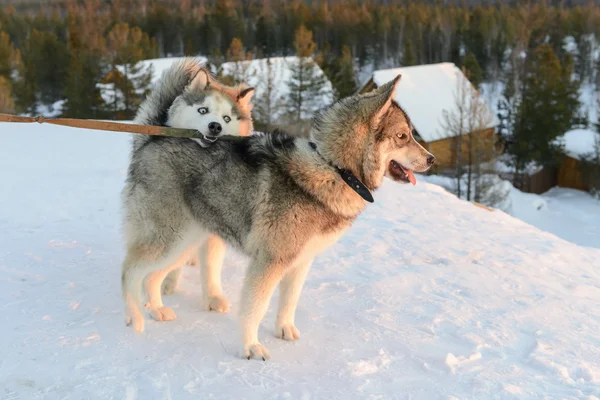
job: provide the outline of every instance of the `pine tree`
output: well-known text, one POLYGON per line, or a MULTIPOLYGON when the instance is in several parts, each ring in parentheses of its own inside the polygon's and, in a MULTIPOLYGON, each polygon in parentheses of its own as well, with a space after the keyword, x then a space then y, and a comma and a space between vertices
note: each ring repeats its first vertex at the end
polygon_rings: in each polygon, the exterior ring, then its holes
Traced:
POLYGON ((475 56, 472 52, 468 52, 464 59, 463 66, 465 70, 466 75, 472 84, 478 89, 483 80, 483 72, 475 56))
POLYGON ((64 116, 78 118, 102 118, 104 105, 97 83, 101 81, 103 66, 101 52, 104 47, 102 38, 94 34, 84 38, 82 34, 81 26, 74 17, 69 16, 69 49, 70 59, 65 88, 65 103, 62 111, 64 116))
POLYGON ((236 85, 247 82, 248 75, 248 70, 251 63, 244 62, 252 59, 250 52, 245 53, 242 41, 238 38, 233 38, 226 54, 228 62, 233 62, 233 68, 228 73, 230 82, 226 83, 236 85))
POLYGON ((68 64, 68 54, 66 44, 59 41, 56 35, 50 32, 42 32, 34 29, 31 33, 28 39, 24 42, 22 54, 23 62, 23 76, 25 80, 23 83, 23 88, 26 92, 25 96, 28 102, 35 99, 29 91, 37 92, 37 99, 41 105, 49 105, 61 99, 64 91, 68 64))
POLYGON ((563 134, 577 124, 581 123, 581 117, 579 113, 580 105, 578 90, 580 82, 572 78, 573 62, 567 57, 561 66, 560 61, 549 44, 542 44, 536 48, 527 66, 527 73, 523 82, 523 88, 518 101, 518 107, 513 114, 512 130, 509 134, 509 141, 507 145, 507 150, 514 158, 515 175, 518 176, 529 162, 533 161, 540 165, 553 165, 557 163, 561 149, 555 139, 563 134))
POLYGON ((226 47, 235 37, 243 37, 243 22, 239 19, 237 11, 232 0, 217 0, 215 6, 214 12, 211 17, 215 19, 217 28, 216 35, 217 42, 221 51, 226 51, 226 47))
POLYGON ((349 46, 345 45, 342 48, 342 56, 336 60, 336 72, 333 78, 332 83, 336 90, 339 98, 343 98, 351 95, 355 93, 357 89, 356 80, 354 69, 354 64, 349 46))
POLYGON ((253 113, 256 115, 255 120, 255 126, 258 130, 263 129, 270 132, 278 122, 282 107, 285 103, 285 99, 281 95, 278 89, 278 83, 282 81, 283 66, 281 60, 275 61, 270 58, 260 60, 261 66, 261 79, 258 84, 257 92, 260 91, 260 96, 255 96, 253 113))
POLYGON ((301 25, 296 32, 294 44, 296 51, 297 57, 290 66, 291 72, 291 77, 288 83, 289 93, 288 102, 288 115, 291 122, 296 123, 311 117, 313 113, 323 106, 322 101, 322 93, 326 81, 324 76, 312 58, 316 49, 316 45, 312 38, 312 32, 301 25))
POLYGON ((8 81, 12 81, 12 72, 14 68, 15 60, 19 53, 15 48, 10 39, 8 34, 0 31, 0 76, 5 77, 8 81))
POLYGON ((416 65, 417 62, 416 59, 413 48, 412 41, 408 40, 406 40, 404 44, 403 52, 402 57, 402 65, 405 66, 411 66, 416 65))
MULTIPOLYGON (((36 61, 36 44, 32 38, 33 34, 23 43, 21 57, 16 66, 17 77, 14 81, 13 86, 13 92, 15 99, 16 106, 18 111, 30 114, 36 114, 38 105, 38 88, 36 76, 36 71, 39 67, 36 61)), ((33 33, 38 32, 33 30, 33 33)))
POLYGON ((5 111, 0 111, 6 113, 15 113, 15 106, 13 90, 13 71, 21 65, 20 51, 16 49, 11 42, 8 34, 0 31, 0 108, 5 111))
POLYGON ((12 95, 11 84, 9 80, 4 76, 0 75, 0 113, 4 113, 13 114, 15 111, 15 104, 12 95))
POLYGON ((152 67, 143 65, 139 62, 144 59, 153 51, 151 42, 147 34, 143 33, 139 27, 131 28, 125 23, 115 25, 108 35, 108 46, 110 57, 111 69, 103 80, 103 84, 109 84, 112 90, 112 100, 109 108, 113 113, 115 119, 129 119, 133 118, 139 105, 148 92, 152 77, 152 67))

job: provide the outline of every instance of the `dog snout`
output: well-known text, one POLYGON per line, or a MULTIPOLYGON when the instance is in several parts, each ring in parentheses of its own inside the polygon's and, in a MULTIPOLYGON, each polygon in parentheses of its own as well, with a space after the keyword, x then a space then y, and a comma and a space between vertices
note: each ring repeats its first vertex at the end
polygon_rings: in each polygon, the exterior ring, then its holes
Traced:
POLYGON ((216 122, 210 122, 208 126, 210 134, 215 135, 219 135, 222 131, 222 127, 220 123, 216 122))
POLYGON ((434 164, 435 160, 435 156, 430 154, 427 158, 427 162, 428 166, 432 166, 434 164))

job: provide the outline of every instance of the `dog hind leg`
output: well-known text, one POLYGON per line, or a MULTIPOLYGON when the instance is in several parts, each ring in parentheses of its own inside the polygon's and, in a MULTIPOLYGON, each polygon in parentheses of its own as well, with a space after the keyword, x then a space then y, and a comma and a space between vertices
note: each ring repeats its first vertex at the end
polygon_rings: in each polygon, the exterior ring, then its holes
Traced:
POLYGON ((163 282, 170 272, 181 267, 182 263, 189 259, 190 255, 197 252, 198 246, 189 244, 185 242, 179 242, 170 247, 172 250, 165 253, 157 263, 150 267, 151 271, 146 281, 146 289, 148 297, 148 307, 153 318, 158 321, 165 321, 174 320, 176 316, 172 309, 164 305, 162 301, 162 295, 161 290, 163 282))
POLYGON ((147 277, 146 286, 148 297, 148 306, 152 318, 158 321, 167 321, 177 319, 174 311, 169 307, 163 305, 161 291, 161 284, 171 269, 166 269, 158 270, 153 272, 147 277))
MULTIPOLYGON (((161 287, 161 291, 163 295, 169 295, 173 294, 178 285, 182 272, 183 267, 179 266, 173 270, 168 273, 162 283, 161 287)), ((193 265, 192 263, 187 265, 193 265)))
POLYGON ((133 325, 134 330, 139 333, 144 331, 144 318, 142 312, 142 288, 144 279, 152 269, 147 267, 153 263, 152 258, 160 253, 160 249, 155 249, 149 252, 139 247, 132 246, 128 250, 124 261, 122 265, 122 291, 125 304, 125 319, 126 325, 133 325))
MULTIPOLYGON (((183 267, 181 266, 176 268, 169 272, 163 282, 161 287, 161 291, 163 295, 169 295, 173 294, 178 285, 182 273, 183 267)), ((191 266, 199 266, 200 262, 199 258, 200 256, 198 252, 193 252, 184 265, 191 266)))
POLYGON ((229 310, 230 304, 228 300, 223 294, 221 279, 221 271, 226 249, 226 243, 220 238, 212 233, 201 247, 200 252, 200 258, 201 276, 203 295, 205 306, 208 311, 225 312, 229 310))

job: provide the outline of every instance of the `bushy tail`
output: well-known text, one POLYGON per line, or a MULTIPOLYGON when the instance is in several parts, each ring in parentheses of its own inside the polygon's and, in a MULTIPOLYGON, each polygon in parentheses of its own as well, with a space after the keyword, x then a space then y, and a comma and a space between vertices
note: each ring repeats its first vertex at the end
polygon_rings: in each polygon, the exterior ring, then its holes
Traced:
MULTIPOLYGON (((168 117, 168 110, 176 98, 181 95, 185 88, 197 74, 200 70, 204 70, 210 77, 210 73, 197 58, 187 57, 173 63, 171 67, 164 71, 159 79, 146 99, 142 102, 134 120, 135 124, 162 126, 166 124, 168 117)), ((133 142, 133 150, 134 152, 151 139, 150 135, 134 135, 133 142)))

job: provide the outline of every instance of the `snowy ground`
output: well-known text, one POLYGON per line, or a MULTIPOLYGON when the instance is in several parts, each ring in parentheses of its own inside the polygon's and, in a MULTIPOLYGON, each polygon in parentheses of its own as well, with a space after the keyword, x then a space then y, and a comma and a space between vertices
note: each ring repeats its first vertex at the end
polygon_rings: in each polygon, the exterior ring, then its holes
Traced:
POLYGON ((178 320, 167 323, 148 322, 146 332, 139 337, 124 325, 120 289, 120 264, 123 252, 119 229, 119 195, 127 165, 128 135, 40 125, 1 124, 0 143, 0 336, 0 399, 266 399, 598 399, 600 395, 600 249, 580 247, 498 211, 492 213, 457 199, 439 187, 421 181, 415 187, 387 182, 375 196, 376 200, 338 244, 317 259, 307 280, 296 318, 303 338, 293 344, 273 338, 274 311, 272 306, 259 332, 263 342, 271 351, 272 361, 248 361, 240 358, 236 316, 245 258, 229 253, 224 270, 225 290, 234 304, 231 314, 217 315, 200 310, 198 270, 188 268, 181 291, 165 300, 178 314, 178 320))
MULTIPOLYGON (((563 239, 582 246, 600 248, 600 200, 593 197, 587 192, 566 188, 555 187, 542 195, 521 192, 506 181, 499 181, 508 196, 498 207, 507 213, 542 230, 549 232, 563 239)), ((453 193, 455 192, 456 179, 438 175, 423 176, 421 179, 440 186, 453 193)), ((463 189, 467 183, 463 182, 463 189)))

